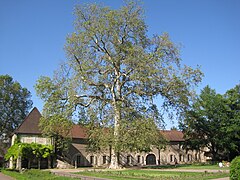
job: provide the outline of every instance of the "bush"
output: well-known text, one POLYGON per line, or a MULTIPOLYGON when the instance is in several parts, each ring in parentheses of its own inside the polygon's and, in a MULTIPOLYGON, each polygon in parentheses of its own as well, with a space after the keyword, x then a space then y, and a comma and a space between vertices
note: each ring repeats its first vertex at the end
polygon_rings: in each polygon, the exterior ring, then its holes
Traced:
POLYGON ((231 163, 230 168, 230 179, 233 180, 240 180, 240 156, 238 156, 234 158, 231 163))

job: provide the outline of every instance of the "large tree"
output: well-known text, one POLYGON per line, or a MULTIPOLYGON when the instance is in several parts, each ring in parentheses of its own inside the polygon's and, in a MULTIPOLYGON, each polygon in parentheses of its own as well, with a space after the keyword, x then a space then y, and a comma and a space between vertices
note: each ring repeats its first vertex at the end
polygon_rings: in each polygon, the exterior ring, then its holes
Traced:
POLYGON ((0 75, 0 136, 1 146, 2 148, 5 143, 9 144, 10 137, 13 132, 21 123, 24 119, 28 113, 29 110, 32 106, 32 102, 30 99, 31 95, 29 91, 25 88, 24 88, 17 82, 13 80, 13 78, 8 75, 0 75))
POLYGON ((229 159, 232 160, 236 156, 240 154, 240 85, 236 85, 235 87, 227 91, 224 95, 227 105, 229 109, 228 114, 228 120, 226 123, 225 132, 226 132, 225 136, 228 136, 229 139, 229 143, 227 147, 229 148, 229 159))
POLYGON ((135 2, 130 2, 121 8, 116 10, 94 4, 82 6, 80 5, 76 6, 75 11, 76 18, 74 23, 75 27, 75 31, 67 37, 67 42, 65 47, 68 59, 66 63, 62 65, 53 78, 41 77, 38 81, 36 87, 38 94, 43 98, 46 103, 44 108, 46 112, 58 111, 65 112, 67 116, 78 117, 81 108, 86 108, 87 116, 86 121, 92 121, 93 126, 107 127, 112 134, 109 142, 111 147, 111 161, 110 168, 118 168, 117 154, 122 151, 129 150, 144 150, 143 146, 148 150, 156 133, 158 125, 162 118, 161 114, 157 110, 153 100, 157 97, 161 97, 162 108, 166 110, 173 108, 179 112, 187 107, 193 94, 193 88, 197 83, 201 81, 202 74, 199 69, 193 69, 187 66, 182 66, 178 48, 170 39, 167 33, 150 37, 147 36, 147 27, 144 21, 143 12, 142 8, 135 2))
POLYGON ((229 135, 225 129, 228 128, 229 120, 228 114, 229 112, 229 108, 227 104, 226 99, 221 95, 216 93, 216 91, 208 86, 206 86, 201 92, 199 96, 193 104, 192 108, 186 111, 184 119, 182 126, 185 136, 186 142, 186 146, 191 149, 195 149, 199 150, 202 147, 208 147, 212 157, 212 160, 215 161, 224 158, 225 154, 229 152, 229 148, 231 144, 231 140, 229 139, 229 135))

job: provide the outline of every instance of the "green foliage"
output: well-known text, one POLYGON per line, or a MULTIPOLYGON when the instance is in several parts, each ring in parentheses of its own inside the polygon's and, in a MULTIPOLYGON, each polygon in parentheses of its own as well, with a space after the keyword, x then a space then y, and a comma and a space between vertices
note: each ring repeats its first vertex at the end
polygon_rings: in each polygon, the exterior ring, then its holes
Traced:
POLYGON ((229 149, 229 153, 230 159, 232 159, 240 153, 240 85, 238 85, 233 88, 227 91, 224 96, 227 102, 227 106, 229 107, 228 116, 228 121, 226 125, 225 131, 229 138, 229 146, 228 144, 229 149))
POLYGON ((94 135, 89 137, 97 137, 97 140, 91 139, 90 142, 100 145, 111 143, 113 151, 124 150, 128 147, 133 150, 136 149, 148 148, 152 142, 152 135, 156 134, 156 127, 162 126, 163 114, 159 112, 153 99, 157 97, 162 97, 162 109, 169 113, 173 108, 178 112, 183 111, 189 104, 194 94, 194 86, 200 82, 202 77, 202 73, 198 68, 194 69, 185 65, 181 65, 181 61, 178 46, 171 41, 167 33, 150 37, 147 36, 147 27, 144 21, 142 8, 136 2, 129 2, 121 8, 116 10, 94 4, 84 6, 80 5, 76 6, 75 11, 75 32, 68 36, 65 48, 68 61, 59 68, 55 73, 53 78, 45 77, 41 77, 36 84, 36 88, 37 94, 45 101, 44 110, 45 114, 52 114, 52 112, 61 112, 67 117, 71 117, 79 122, 79 117, 83 117, 86 124, 112 129, 106 139, 99 143, 99 136, 94 135), (142 134, 146 134, 143 138, 136 143, 133 140, 142 134), (121 140, 128 138, 128 145, 123 144, 126 142, 121 140), (86 116, 81 114, 86 111, 86 116))
POLYGON ((72 112, 69 107, 70 106, 64 98, 65 91, 64 93, 64 91, 65 87, 62 87, 63 80, 58 79, 60 80, 54 84, 54 83, 50 78, 46 77, 41 77, 35 87, 38 95, 45 101, 43 112, 43 115, 40 120, 39 127, 44 135, 46 136, 54 139, 54 145, 56 154, 62 156, 65 151, 67 151, 71 137, 70 131, 72 128, 73 123, 72 123, 70 115, 72 112))
POLYGON ((8 75, 0 75, 0 152, 3 152, 3 148, 7 147, 9 145, 11 134, 21 123, 28 113, 29 110, 32 106, 32 102, 30 99, 31 95, 29 91, 25 88, 21 87, 21 86, 18 82, 14 81, 12 77, 8 75))
POLYGON ((72 128, 72 122, 66 118, 61 114, 52 114, 54 115, 44 117, 44 116, 40 118, 39 126, 44 135, 46 136, 54 139, 54 145, 56 154, 62 156, 64 151, 66 151, 68 148, 69 143, 71 139, 71 136, 70 131, 72 128))
POLYGON ((23 158, 30 159, 34 157, 39 158, 46 158, 50 156, 53 152, 53 147, 50 145, 45 145, 34 143, 29 144, 27 143, 23 143, 17 142, 9 148, 5 156, 5 159, 8 160, 12 157, 14 161, 15 160, 20 156, 23 158))
POLYGON ((21 154, 21 150, 19 146, 21 144, 17 143, 15 144, 10 147, 5 155, 5 160, 8 160, 12 157, 15 161, 21 154))
POLYGON ((208 147, 212 155, 213 161, 215 161, 220 158, 219 155, 220 152, 225 152, 225 148, 229 143, 228 138, 226 135, 225 129, 226 125, 225 125, 228 120, 227 114, 228 110, 225 99, 219 94, 218 94, 212 89, 207 85, 201 92, 195 103, 192 105, 192 109, 186 112, 184 121, 185 120, 183 129, 185 134, 185 138, 187 139, 186 144, 189 147, 193 149, 198 149, 201 147, 208 147))
POLYGON ((234 158, 231 163, 230 168, 230 179, 233 180, 240 180, 240 156, 238 156, 234 158))
POLYGON ((212 155, 213 161, 218 160, 229 158, 231 159, 235 157, 240 151, 240 128, 239 130, 240 122, 240 96, 239 85, 228 91, 223 95, 218 94, 208 86, 201 91, 201 93, 194 103, 193 102, 192 108, 186 111, 184 120, 182 126, 185 136, 186 140, 186 147, 193 149, 198 149, 202 147, 208 147, 212 155))

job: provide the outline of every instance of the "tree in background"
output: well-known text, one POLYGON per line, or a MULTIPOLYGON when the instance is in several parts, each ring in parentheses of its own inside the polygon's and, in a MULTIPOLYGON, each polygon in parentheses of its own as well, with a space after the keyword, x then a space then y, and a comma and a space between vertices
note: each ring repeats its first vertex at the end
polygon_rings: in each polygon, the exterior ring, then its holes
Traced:
POLYGON ((224 96, 226 100, 227 104, 229 108, 228 115, 228 120, 226 123, 225 131, 227 136, 229 137, 229 142, 227 147, 229 148, 229 159, 231 160, 235 158, 236 156, 240 154, 240 85, 236 85, 235 87, 227 91, 224 96))
POLYGON ((32 106, 31 95, 29 91, 25 88, 21 87, 21 86, 18 82, 14 81, 12 77, 8 75, 0 75, 0 145, 0 150, 1 150, 5 149, 5 145, 10 145, 10 137, 13 132, 22 122, 27 115, 29 110, 32 106))
POLYGON ((110 131, 111 160, 110 168, 118 168, 119 166, 117 153, 128 150, 141 150, 144 148, 149 149, 155 137, 157 129, 162 121, 162 116, 155 107, 153 99, 157 97, 161 98, 163 103, 162 108, 167 111, 175 109, 179 112, 185 109, 188 105, 194 93, 193 87, 201 81, 202 75, 201 71, 187 66, 182 66, 178 48, 170 39, 168 34, 156 35, 151 38, 147 36, 147 27, 144 21, 142 8, 136 2, 130 2, 118 10, 114 10, 100 5, 92 4, 84 6, 76 6, 75 11, 75 32, 71 34, 67 37, 67 42, 65 47, 68 59, 55 74, 53 78, 45 77, 41 77, 38 81, 36 87, 37 93, 45 102, 44 111, 47 112, 59 111, 77 119, 81 108, 85 108, 87 124, 111 129, 110 131), (136 141, 135 141, 137 137, 141 137, 136 141))
POLYGON ((239 85, 235 88, 228 91, 224 96, 216 93, 215 91, 208 86, 206 86, 201 92, 198 98, 193 104, 191 109, 186 112, 182 126, 185 135, 186 141, 186 146, 192 149, 199 149, 202 147, 208 147, 210 151, 213 161, 230 158, 230 159, 234 157, 229 157, 232 153, 234 151, 239 153, 239 139, 240 131, 239 127, 240 123, 239 114, 239 104, 240 100, 239 89, 239 85))

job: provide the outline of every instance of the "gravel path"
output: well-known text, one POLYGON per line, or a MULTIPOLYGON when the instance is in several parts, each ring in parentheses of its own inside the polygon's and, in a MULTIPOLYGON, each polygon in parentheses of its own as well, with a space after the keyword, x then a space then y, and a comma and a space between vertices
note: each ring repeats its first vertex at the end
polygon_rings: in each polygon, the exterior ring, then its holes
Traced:
POLYGON ((14 180, 14 178, 7 176, 0 172, 0 180, 14 180))

